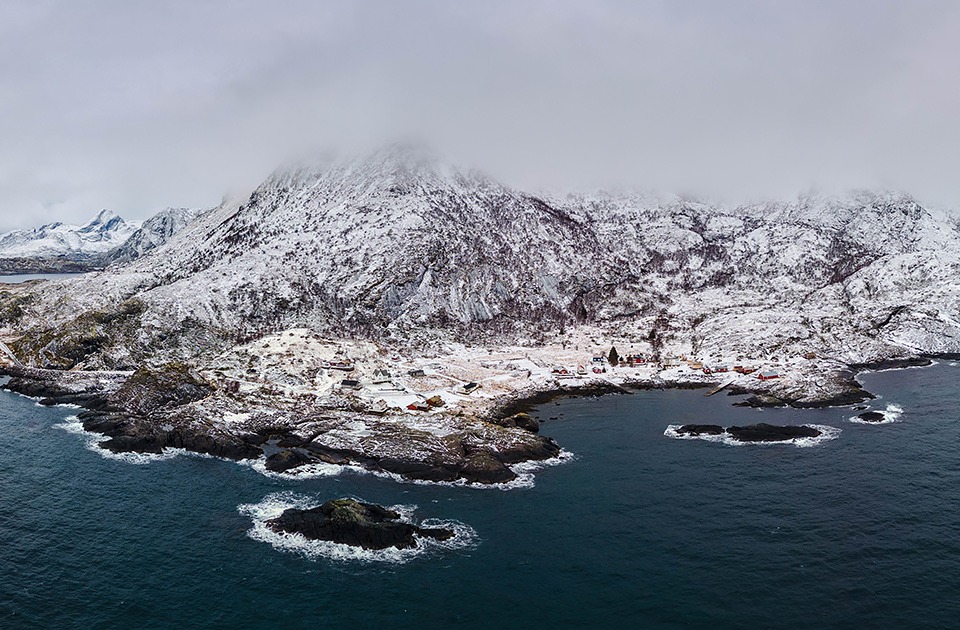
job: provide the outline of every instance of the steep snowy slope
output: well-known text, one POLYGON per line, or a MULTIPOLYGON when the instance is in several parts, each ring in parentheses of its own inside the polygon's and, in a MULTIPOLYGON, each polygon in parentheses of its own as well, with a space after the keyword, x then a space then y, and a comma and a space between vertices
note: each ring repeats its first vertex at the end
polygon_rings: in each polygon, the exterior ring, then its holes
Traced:
POLYGON ((108 263, 125 263, 135 260, 151 250, 167 242, 175 234, 184 228, 199 213, 195 210, 182 208, 167 208, 148 219, 120 245, 116 246, 107 253, 105 258, 108 263))
POLYGON ((364 159, 308 166, 277 172, 252 194, 246 204, 231 215, 201 218, 206 230, 198 241, 182 237, 130 269, 160 274, 163 286, 151 291, 151 299, 195 308, 197 317, 228 329, 247 330, 284 323, 304 322, 334 334, 386 335, 395 328, 463 327, 483 323, 482 330, 510 328, 518 321, 541 321, 556 325, 575 316, 576 298, 588 288, 598 268, 610 267, 610 261, 584 256, 597 242, 591 226, 534 198, 510 190, 478 174, 460 172, 425 154, 412 154, 404 147, 390 147, 364 159))
POLYGON ((650 342, 656 350, 709 350, 723 355, 815 352, 851 363, 910 352, 960 352, 960 250, 955 220, 931 214, 908 195, 859 191, 843 197, 806 196, 797 200, 727 208, 687 199, 623 194, 542 198, 511 189, 472 171, 458 170, 422 150, 393 145, 358 159, 333 159, 276 171, 243 203, 226 203, 197 217, 166 242, 131 263, 66 284, 40 286, 28 304, 18 305, 16 327, 34 331, 21 339, 19 349, 30 361, 111 365, 206 352, 251 336, 301 325, 333 337, 361 337, 424 345, 438 338, 472 343, 556 340, 580 325, 595 325, 627 338, 650 342), (78 344, 75 332, 87 331, 90 343, 78 344))

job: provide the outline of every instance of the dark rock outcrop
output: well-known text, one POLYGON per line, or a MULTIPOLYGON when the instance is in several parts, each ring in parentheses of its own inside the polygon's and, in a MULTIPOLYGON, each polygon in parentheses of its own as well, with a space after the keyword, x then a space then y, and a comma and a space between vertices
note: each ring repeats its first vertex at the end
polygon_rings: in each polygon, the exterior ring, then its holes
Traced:
POLYGON ((891 358, 856 364, 851 364, 850 368, 854 370, 876 370, 899 369, 910 367, 922 367, 932 365, 932 359, 925 357, 902 357, 900 358, 891 358))
POLYGON ((372 504, 362 503, 353 499, 340 499, 327 502, 318 507, 304 510, 291 508, 286 510, 278 517, 267 521, 267 526, 274 531, 299 534, 311 540, 324 540, 370 550, 380 550, 390 548, 406 549, 417 547, 417 537, 427 537, 439 540, 447 540, 455 535, 452 530, 441 528, 424 528, 400 521, 400 516, 397 512, 372 504))
POLYGON ((756 394, 740 402, 734 403, 734 406, 738 406, 758 408, 775 408, 788 406, 786 402, 775 396, 766 394, 756 394))
POLYGON ((499 459, 491 453, 482 451, 470 455, 460 469, 458 476, 471 483, 505 483, 515 480, 517 475, 512 471, 499 459))
POLYGON ((727 432, 733 439, 744 442, 767 442, 784 441, 799 438, 819 437, 822 433, 818 430, 805 425, 795 426, 781 426, 759 423, 743 427, 733 426, 728 428, 727 432))
POLYGON ((883 422, 886 418, 885 414, 881 412, 871 411, 866 412, 862 413, 857 416, 858 419, 867 422, 876 423, 883 422))
POLYGON ((101 443, 99 447, 118 453, 132 452, 141 453, 161 453, 163 448, 177 448, 234 460, 254 459, 262 455, 262 450, 245 436, 236 436, 219 432, 211 432, 208 427, 183 425, 160 425, 150 420, 129 417, 117 412, 103 411, 87 411, 78 415, 86 431, 101 434, 111 438, 101 443))
POLYGON ((384 458, 376 462, 379 468, 385 471, 400 475, 407 479, 424 481, 443 482, 455 481, 458 477, 458 470, 455 466, 418 461, 401 458, 384 458))
POLYGON ((519 428, 534 433, 538 433, 540 429, 539 422, 528 413, 524 412, 520 412, 510 416, 493 420, 493 423, 508 428, 519 428))
POLYGON ((265 467, 272 472, 284 472, 302 465, 312 463, 316 461, 308 455, 299 450, 287 449, 276 453, 268 457, 265 462, 265 467))
POLYGON ((109 399, 112 405, 134 415, 141 415, 165 408, 181 406, 205 398, 213 392, 213 387, 194 374, 187 365, 178 363, 169 363, 157 369, 142 368, 133 373, 109 399))

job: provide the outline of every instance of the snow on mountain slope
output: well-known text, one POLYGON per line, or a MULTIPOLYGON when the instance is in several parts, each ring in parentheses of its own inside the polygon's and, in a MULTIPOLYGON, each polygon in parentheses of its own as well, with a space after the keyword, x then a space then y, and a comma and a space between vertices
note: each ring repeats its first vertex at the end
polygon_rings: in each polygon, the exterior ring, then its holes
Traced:
POLYGON ((127 222, 112 212, 104 210, 82 227, 55 223, 31 230, 16 231, 0 235, 0 272, 29 273, 66 272, 81 272, 102 268, 110 264, 123 264, 138 258, 148 251, 164 243, 191 221, 198 213, 193 210, 169 208, 141 223, 127 222))
MULTIPOLYGON (((129 264, 70 282, 40 287, 18 325, 32 330, 69 329, 79 313, 95 311, 111 322, 116 308, 137 324, 120 334, 100 325, 101 341, 75 351, 81 360, 108 365, 157 357, 186 356, 254 335, 302 325, 332 337, 359 337, 425 345, 442 338, 466 342, 563 340, 570 330, 589 324, 661 350, 709 350, 721 355, 816 352, 852 363, 910 352, 960 352, 960 249, 955 219, 931 214, 906 194, 860 191, 843 197, 808 196, 792 201, 724 207, 682 198, 619 194, 538 197, 506 187, 478 173, 452 167, 427 151, 392 145, 357 159, 330 159, 276 171, 244 202, 228 202, 197 217, 164 243, 129 264)), ((38 334, 21 348, 35 360, 64 349, 56 333, 38 334)))
POLYGON ((83 226, 68 225, 60 223, 49 224, 32 230, 15 231, 0 235, 0 259, 10 260, 49 259, 60 259, 76 262, 83 262, 98 258, 126 241, 137 229, 138 225, 128 223, 109 210, 104 210, 83 226))
POLYGON ((109 263, 125 263, 137 259, 148 251, 165 243, 197 216, 198 211, 184 208, 168 208, 158 213, 145 221, 121 244, 111 249, 106 258, 109 263))

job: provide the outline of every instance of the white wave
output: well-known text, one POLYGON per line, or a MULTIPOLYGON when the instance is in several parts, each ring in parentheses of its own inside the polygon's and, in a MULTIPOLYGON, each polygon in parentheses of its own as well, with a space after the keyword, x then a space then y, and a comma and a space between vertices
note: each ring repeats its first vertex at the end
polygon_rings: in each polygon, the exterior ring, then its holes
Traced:
POLYGON ((357 472, 366 472, 362 468, 355 466, 348 466, 318 462, 318 463, 302 465, 285 472, 275 472, 266 468, 266 457, 262 456, 256 459, 240 460, 235 463, 250 467, 255 471, 265 476, 273 479, 300 480, 336 476, 349 469, 353 469, 357 472))
POLYGON ((737 440, 727 432, 717 435, 694 435, 679 433, 680 425, 668 425, 664 432, 664 436, 676 439, 697 440, 720 443, 730 446, 744 446, 757 445, 762 446, 785 445, 791 445, 802 448, 812 447, 839 437, 842 429, 825 425, 813 424, 806 424, 802 425, 819 430, 821 435, 814 437, 799 437, 781 441, 757 442, 748 442, 737 440))
MULTIPOLYGON (((270 544, 276 550, 299 554, 310 560, 326 559, 339 562, 378 563, 402 564, 434 552, 461 549, 475 546, 479 540, 476 531, 464 524, 453 520, 427 519, 421 522, 420 527, 441 527, 450 529, 455 533, 451 539, 444 541, 416 536, 417 547, 409 549, 368 550, 334 542, 310 540, 301 535, 282 532, 275 532, 266 525, 267 521, 281 515, 288 508, 309 509, 321 504, 317 500, 290 492, 281 492, 268 495, 260 503, 239 505, 238 509, 240 513, 253 519, 253 526, 247 533, 251 539, 270 544)), ((388 506, 401 514, 401 521, 412 522, 412 515, 417 506, 413 505, 388 506)))
POLYGON ((166 460, 185 454, 198 455, 182 449, 164 448, 161 454, 128 452, 124 453, 116 453, 100 447, 100 444, 110 439, 109 436, 91 432, 85 430, 82 423, 77 416, 69 416, 61 423, 53 425, 53 427, 84 438, 86 448, 98 454, 104 458, 137 465, 144 465, 152 462, 166 460))
POLYGON ((516 479, 511 482, 504 484, 494 484, 500 489, 506 490, 518 488, 533 488, 535 485, 535 477, 534 473, 546 467, 561 465, 575 459, 575 454, 562 448, 557 457, 545 460, 536 461, 534 460, 523 462, 510 466, 511 471, 518 475, 516 479))
POLYGON ((901 406, 892 403, 887 405, 886 409, 877 412, 883 414, 884 419, 879 421, 874 422, 863 420, 856 416, 849 418, 849 421, 853 423, 864 424, 888 424, 898 422, 904 411, 901 406))
POLYGON ((939 365, 941 363, 936 360, 931 360, 930 364, 918 365, 909 365, 868 370, 864 371, 877 373, 913 369, 922 369, 939 365))

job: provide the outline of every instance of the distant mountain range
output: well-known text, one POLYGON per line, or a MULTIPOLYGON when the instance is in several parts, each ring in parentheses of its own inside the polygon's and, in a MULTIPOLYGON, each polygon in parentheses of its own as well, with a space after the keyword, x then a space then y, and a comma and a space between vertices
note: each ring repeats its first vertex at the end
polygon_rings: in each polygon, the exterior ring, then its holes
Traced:
POLYGON ((101 269, 112 263, 132 261, 151 249, 165 242, 196 215, 196 211, 179 208, 170 208, 141 223, 127 222, 111 211, 103 210, 88 222, 80 226, 59 223, 48 224, 32 230, 21 230, 0 234, 0 273, 46 273, 79 272, 101 269))
MULTIPOLYGON (((821 353, 849 363, 905 353, 960 352, 960 232, 953 217, 931 212, 905 193, 868 191, 728 207, 676 197, 605 193, 552 197, 515 190, 474 171, 458 169, 423 150, 394 145, 358 158, 331 159, 276 171, 242 203, 226 203, 191 219, 186 214, 137 229, 104 216, 70 234, 113 232, 110 247, 92 237, 96 260, 118 262, 107 272, 74 281, 69 287, 40 287, 17 325, 24 330, 67 330, 77 314, 137 302, 138 334, 120 339, 105 330, 100 344, 82 349, 82 360, 107 366, 163 356, 189 356, 205 348, 224 347, 243 337, 304 325, 325 335, 422 344, 441 337, 466 343, 558 341, 573 328, 594 327, 664 350, 689 348, 727 353, 821 353)), ((55 352, 48 343, 37 357, 55 352)))

